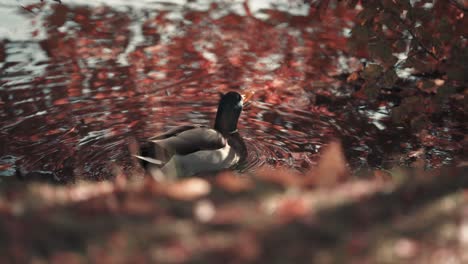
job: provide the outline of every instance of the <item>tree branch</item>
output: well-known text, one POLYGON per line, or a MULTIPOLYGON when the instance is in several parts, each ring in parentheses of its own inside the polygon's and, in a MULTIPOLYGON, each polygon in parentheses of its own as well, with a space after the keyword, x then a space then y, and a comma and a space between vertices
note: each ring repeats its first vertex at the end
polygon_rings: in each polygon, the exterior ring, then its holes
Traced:
POLYGON ((440 60, 439 59, 435 53, 434 53, 423 44, 422 42, 415 34, 400 16, 399 14, 396 14, 390 10, 386 9, 382 4, 381 8, 389 12, 394 20, 396 20, 395 22, 404 26, 405 30, 412 36, 412 38, 416 40, 418 45, 419 46, 428 54, 436 60, 440 60))
POLYGON ((450 0, 449 2, 456 7, 464 12, 468 12, 468 8, 467 8, 462 4, 456 0, 450 0))

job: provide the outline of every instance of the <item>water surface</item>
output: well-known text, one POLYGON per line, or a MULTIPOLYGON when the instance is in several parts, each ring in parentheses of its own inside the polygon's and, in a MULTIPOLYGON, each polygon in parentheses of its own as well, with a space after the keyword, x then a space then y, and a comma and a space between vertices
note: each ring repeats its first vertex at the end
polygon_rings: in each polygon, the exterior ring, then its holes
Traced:
MULTIPOLYGON (((212 125, 219 94, 230 90, 255 92, 254 101, 242 114, 239 128, 248 146, 249 158, 243 168, 247 170, 266 164, 284 166, 304 171, 316 162, 321 147, 333 138, 342 140, 351 169, 385 167, 397 163, 393 153, 404 153, 419 147, 412 145, 410 133, 404 128, 389 125, 388 110, 396 103, 389 99, 386 104, 374 105, 350 99, 355 88, 349 86, 342 76, 360 67, 359 60, 348 55, 346 44, 355 11, 342 8, 329 8, 328 15, 319 19, 308 14, 308 6, 299 1, 252 1, 246 6, 243 1, 212 2, 208 1, 90 1, 70 0, 60 4, 49 1, 10 1, 0 4, 1 23, 0 41, 0 157, 1 175, 6 176, 47 177, 65 181, 79 177, 96 180, 112 177, 109 162, 128 166, 127 140, 131 137, 144 138, 178 125, 189 123, 212 125)), ((441 164, 451 161, 451 152, 443 151, 437 154, 441 164)))

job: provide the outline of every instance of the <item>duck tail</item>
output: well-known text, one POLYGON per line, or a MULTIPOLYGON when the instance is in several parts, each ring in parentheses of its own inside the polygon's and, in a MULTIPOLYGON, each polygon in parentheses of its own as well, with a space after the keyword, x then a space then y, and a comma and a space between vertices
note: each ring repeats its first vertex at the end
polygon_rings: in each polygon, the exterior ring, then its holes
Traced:
POLYGON ((128 144, 128 148, 131 156, 137 159, 141 166, 146 169, 147 168, 149 164, 159 165, 163 165, 162 161, 154 158, 152 158, 156 156, 156 151, 154 145, 154 143, 150 142, 139 142, 134 138, 133 137, 129 139, 128 144))

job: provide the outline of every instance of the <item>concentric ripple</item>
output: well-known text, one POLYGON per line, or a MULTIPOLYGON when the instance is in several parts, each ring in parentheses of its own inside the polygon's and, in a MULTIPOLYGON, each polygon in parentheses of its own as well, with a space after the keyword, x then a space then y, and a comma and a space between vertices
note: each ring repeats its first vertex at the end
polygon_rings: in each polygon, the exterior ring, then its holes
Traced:
MULTIPOLYGON (((347 56, 347 37, 343 32, 348 31, 355 11, 329 9, 337 14, 324 17, 327 23, 308 18, 308 1, 290 6, 275 5, 276 1, 220 1, 219 5, 204 1, 122 1, 118 0, 98 1, 67 0, 65 5, 52 1, 35 2, 29 6, 12 4, 0 5, 1 22, 16 24, 15 30, 0 30, 0 175, 7 177, 42 178, 66 181, 81 178, 98 180, 112 177, 112 164, 127 166, 130 160, 126 142, 131 138, 145 138, 176 126, 189 123, 212 125, 220 92, 232 90, 255 92, 251 105, 242 113, 239 129, 247 145, 248 159, 239 168, 246 171, 265 165, 278 166, 306 170, 316 162, 320 148, 334 138, 341 139, 351 167, 385 164, 382 153, 395 151, 399 144, 393 144, 393 139, 404 140, 401 130, 384 130, 385 113, 378 116, 357 106, 335 103, 332 98, 349 95, 340 79, 332 77, 354 71, 357 66, 356 60, 347 56)), ((433 155, 450 158, 447 152, 432 151, 433 155)))

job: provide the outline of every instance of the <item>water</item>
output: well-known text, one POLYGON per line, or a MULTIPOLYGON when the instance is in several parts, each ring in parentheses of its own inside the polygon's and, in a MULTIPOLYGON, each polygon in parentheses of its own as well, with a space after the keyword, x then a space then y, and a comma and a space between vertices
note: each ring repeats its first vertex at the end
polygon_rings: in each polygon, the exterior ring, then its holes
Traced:
MULTIPOLYGON (((234 90, 255 92, 254 101, 242 114, 239 128, 247 144, 249 157, 243 168, 247 170, 269 163, 305 171, 316 163, 321 147, 333 138, 340 138, 344 144, 346 154, 353 169, 390 166, 396 162, 392 153, 403 153, 418 147, 394 142, 410 142, 411 136, 405 129, 396 127, 388 128, 388 110, 392 104, 372 108, 358 101, 348 102, 352 90, 340 76, 359 68, 359 61, 346 55, 346 40, 355 11, 341 8, 329 9, 330 14, 321 20, 307 16, 307 6, 300 1, 252 1, 248 6, 242 1, 213 2, 205 1, 89 1, 68 0, 62 5, 48 1, 11 1, 1 4, 0 57, 0 173, 3 177, 16 175, 65 181, 80 177, 99 180, 112 177, 110 161, 123 166, 128 165, 127 140, 131 137, 144 138, 181 124, 192 123, 211 125, 214 118, 219 92, 234 90)), ((451 159, 450 153, 442 152, 441 164, 451 159)))

